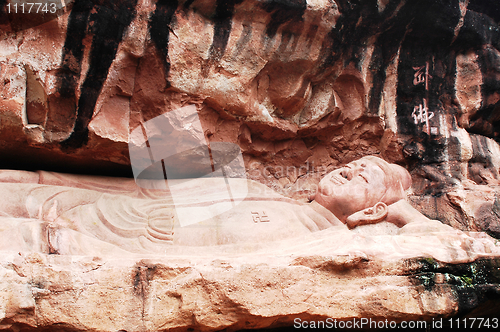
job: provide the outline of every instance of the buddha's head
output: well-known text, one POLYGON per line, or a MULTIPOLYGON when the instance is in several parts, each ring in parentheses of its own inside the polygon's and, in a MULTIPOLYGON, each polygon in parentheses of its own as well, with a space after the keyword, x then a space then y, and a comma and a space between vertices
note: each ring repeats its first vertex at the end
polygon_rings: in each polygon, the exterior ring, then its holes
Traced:
POLYGON ((405 198, 405 192, 411 185, 411 177, 407 170, 398 165, 389 163, 380 158, 373 156, 366 156, 329 173, 320 181, 318 191, 315 197, 315 201, 329 210, 345 224, 349 218, 372 218, 375 222, 384 219, 387 214, 387 206, 405 198))

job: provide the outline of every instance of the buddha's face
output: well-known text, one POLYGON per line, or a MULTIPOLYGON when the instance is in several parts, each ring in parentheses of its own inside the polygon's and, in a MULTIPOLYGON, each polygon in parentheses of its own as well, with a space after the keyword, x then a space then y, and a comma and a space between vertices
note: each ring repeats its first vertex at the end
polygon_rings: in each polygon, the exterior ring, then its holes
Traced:
POLYGON ((315 197, 315 201, 328 209, 338 218, 345 223, 347 217, 354 213, 373 206, 380 201, 387 189, 385 183, 385 173, 380 167, 370 160, 362 159, 352 162, 343 167, 331 172, 320 181, 318 191, 315 197))

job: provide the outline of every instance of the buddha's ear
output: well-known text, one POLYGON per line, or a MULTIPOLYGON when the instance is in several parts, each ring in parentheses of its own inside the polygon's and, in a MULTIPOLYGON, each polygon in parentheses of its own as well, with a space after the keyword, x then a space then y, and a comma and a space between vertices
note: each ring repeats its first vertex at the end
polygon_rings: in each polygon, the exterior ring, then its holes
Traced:
POLYGON ((388 213, 388 208, 386 204, 382 202, 377 202, 374 206, 357 212, 348 217, 346 221, 347 226, 351 229, 358 226, 369 224, 374 224, 380 222, 386 218, 388 213))

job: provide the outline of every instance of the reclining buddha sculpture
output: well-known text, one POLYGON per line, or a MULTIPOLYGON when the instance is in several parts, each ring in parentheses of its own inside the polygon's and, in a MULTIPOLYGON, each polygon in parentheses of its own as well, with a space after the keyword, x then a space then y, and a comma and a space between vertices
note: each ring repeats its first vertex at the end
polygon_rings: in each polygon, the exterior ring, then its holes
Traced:
MULTIPOLYGON (((222 200, 218 193, 224 190, 214 178, 201 178, 181 183, 184 200, 177 198, 175 205, 168 190, 143 189, 131 179, 110 178, 63 174, 41 171, 36 172, 5 170, 0 172, 0 190, 9 193, 0 204, 2 237, 15 241, 23 249, 50 253, 85 252, 85 246, 91 246, 102 242, 132 253, 146 253, 167 246, 213 246, 230 244, 263 243, 290 238, 299 238, 305 234, 316 232, 332 227, 354 228, 361 225, 388 222, 401 227, 410 222, 429 220, 405 201, 405 190, 411 186, 411 177, 403 167, 389 163, 375 156, 367 156, 346 165, 327 174, 320 182, 314 198, 308 204, 287 198, 252 180, 228 178, 233 188, 243 187, 245 195, 236 206, 220 213, 212 213, 210 218, 186 225, 180 224, 176 210, 183 204, 185 209, 196 214, 217 206, 222 200), (192 200, 203 195, 203 200, 192 200)), ((238 196, 238 190, 233 190, 234 197, 238 196)))
POLYGON ((333 228, 339 232, 371 224, 391 225, 392 229, 411 224, 442 224, 428 219, 407 202, 405 191, 411 187, 411 177, 406 169, 375 156, 365 156, 327 174, 319 183, 314 195, 307 203, 287 198, 264 185, 240 175, 246 171, 239 147, 233 143, 217 142, 208 145, 195 107, 190 105, 152 119, 131 132, 129 146, 134 179, 73 175, 42 171, 35 172, 8 170, 0 170, 0 191, 8 194, 0 203, 0 239, 0 250, 14 250, 64 254, 95 254, 115 252, 144 254, 176 252, 175 248, 237 245, 248 248, 289 239, 302 239, 309 234, 333 228))

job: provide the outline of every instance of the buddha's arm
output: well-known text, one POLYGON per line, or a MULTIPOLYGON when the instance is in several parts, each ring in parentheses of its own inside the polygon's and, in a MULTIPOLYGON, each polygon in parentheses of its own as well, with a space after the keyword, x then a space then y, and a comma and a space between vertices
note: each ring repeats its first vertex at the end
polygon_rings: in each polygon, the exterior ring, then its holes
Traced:
POLYGON ((388 214, 385 221, 392 223, 398 226, 398 227, 402 227, 407 224, 411 222, 426 222, 431 220, 425 216, 417 210, 406 201, 402 199, 399 201, 388 206, 388 214))
POLYGON ((0 202, 0 215, 18 218, 26 218, 37 219, 45 221, 54 221, 61 215, 75 207, 94 203, 103 194, 98 191, 58 186, 41 185, 36 183, 28 183, 24 182, 12 183, 6 183, 0 182, 0 191, 6 193, 0 202))
POLYGON ((37 172, 26 171, 14 170, 0 170, 0 183, 27 183, 38 184, 40 176, 37 172))
POLYGON ((0 192, 5 193, 0 201, 0 215, 15 218, 37 218, 39 208, 40 204, 34 198, 31 194, 39 185, 30 183, 6 183, 0 182, 0 192))
POLYGON ((307 204, 310 210, 314 211, 314 213, 310 213, 308 214, 311 219, 317 226, 319 230, 322 230, 334 226, 343 226, 344 224, 330 211, 315 201, 313 201, 307 204))
POLYGON ((133 179, 125 178, 98 176, 69 174, 44 171, 36 171, 36 172, 17 170, 0 170, 0 183, 14 183, 37 184, 50 186, 67 187, 92 190, 98 191, 102 193, 106 193, 121 194, 133 196, 140 196, 141 189, 138 187, 133 179))

